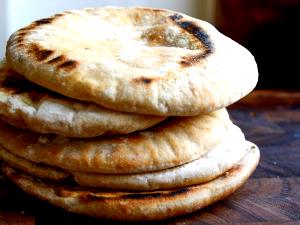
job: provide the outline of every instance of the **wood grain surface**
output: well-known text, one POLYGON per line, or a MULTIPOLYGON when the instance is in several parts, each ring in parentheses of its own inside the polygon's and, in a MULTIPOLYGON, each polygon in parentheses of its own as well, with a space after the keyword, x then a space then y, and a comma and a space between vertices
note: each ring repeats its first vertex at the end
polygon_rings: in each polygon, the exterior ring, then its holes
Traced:
MULTIPOLYGON (((191 214, 164 221, 157 222, 148 224, 178 224, 210 225, 208 224, 265 225, 281 224, 285 225, 300 224, 300 93, 279 91, 255 91, 254 93, 228 109, 232 119, 243 130, 248 140, 252 141, 258 145, 261 151, 261 160, 257 169, 245 185, 233 195, 206 208, 191 214)), ((125 224, 119 222, 99 220, 69 213, 34 198, 24 193, 0 175, 0 225, 19 225, 70 224, 74 225, 115 224, 125 224)))

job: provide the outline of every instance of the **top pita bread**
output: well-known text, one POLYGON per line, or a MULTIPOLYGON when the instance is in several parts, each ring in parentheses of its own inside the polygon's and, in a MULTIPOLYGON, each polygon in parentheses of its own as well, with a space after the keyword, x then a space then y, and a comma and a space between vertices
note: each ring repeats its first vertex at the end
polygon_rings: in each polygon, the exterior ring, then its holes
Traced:
POLYGON ((69 137, 92 137, 111 134, 127 134, 139 130, 143 130, 152 126, 162 121, 166 117, 153 116, 114 111, 93 104, 72 99, 59 95, 28 81, 18 74, 13 71, 9 71, 6 67, 5 62, 0 60, 0 118, 11 124, 23 128, 27 128, 42 133, 53 133, 69 137))
POLYGON ((107 108, 122 111, 156 115, 182 115, 189 116, 212 111, 228 105, 236 101, 251 91, 256 84, 258 76, 257 68, 254 58, 246 49, 220 33, 210 24, 173 11, 145 8, 112 8, 108 7, 64 12, 45 19, 36 21, 14 33, 8 41, 6 55, 9 66, 33 82, 64 95, 81 100, 91 101, 107 108))

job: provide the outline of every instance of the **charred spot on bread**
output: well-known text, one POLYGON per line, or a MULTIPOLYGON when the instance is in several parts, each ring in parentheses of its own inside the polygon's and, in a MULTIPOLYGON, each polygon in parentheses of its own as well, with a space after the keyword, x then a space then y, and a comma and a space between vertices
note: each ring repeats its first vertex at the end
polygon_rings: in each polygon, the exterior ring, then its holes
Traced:
POLYGON ((137 193, 127 194, 122 196, 123 199, 138 199, 153 198, 158 198, 164 196, 160 193, 156 192, 157 193, 153 192, 155 193, 137 193))
POLYGON ((203 53, 194 55, 186 56, 185 55, 179 63, 183 66, 190 66, 198 62, 202 59, 207 57, 207 56, 213 52, 213 45, 209 36, 202 28, 192 21, 188 21, 182 20, 183 16, 179 14, 174 14, 168 17, 178 26, 192 35, 203 44, 204 49, 203 53))
POLYGON ((134 78, 133 81, 136 83, 141 83, 146 84, 144 85, 151 84, 152 83, 154 79, 153 78, 149 78, 145 77, 141 76, 143 77, 134 78))
POLYGON ((198 62, 202 59, 206 57, 208 55, 205 53, 203 54, 198 54, 187 56, 182 57, 182 61, 181 59, 180 64, 183 66, 189 66, 193 65, 193 64, 198 62))
POLYGON ((57 13, 59 14, 55 14, 54 16, 48 18, 44 18, 39 20, 34 21, 32 24, 35 24, 33 25, 38 26, 50 24, 56 19, 63 16, 63 14, 57 13))
MULTIPOLYGON (((127 200, 130 199, 134 200, 145 199, 165 198, 173 197, 184 194, 185 193, 191 190, 191 188, 187 187, 182 187, 182 188, 174 190, 166 191, 142 192, 130 193, 126 193, 109 197, 110 198, 127 200)), ((79 194, 81 200, 85 202, 100 201, 107 199, 107 197, 101 196, 103 195, 97 193, 97 190, 94 194, 91 190, 90 192, 80 193, 79 194)))
POLYGON ((76 68, 79 64, 79 62, 74 60, 68 60, 59 65, 58 66, 59 69, 62 69, 66 71, 70 71, 76 68))
POLYGON ((59 56, 58 56, 52 59, 47 62, 49 64, 54 64, 61 63, 65 61, 66 61, 66 56, 62 55, 61 55, 59 56))
POLYGON ((32 43, 28 45, 27 48, 28 53, 32 55, 36 61, 42 61, 46 59, 51 56, 54 52, 53 50, 48 49, 44 49, 39 45, 35 43, 32 43))
POLYGON ((52 22, 54 18, 45 18, 38 20, 33 23, 38 26, 52 23, 52 22))
POLYGON ((170 18, 174 21, 176 21, 181 19, 184 17, 181 15, 176 13, 170 16, 170 18))

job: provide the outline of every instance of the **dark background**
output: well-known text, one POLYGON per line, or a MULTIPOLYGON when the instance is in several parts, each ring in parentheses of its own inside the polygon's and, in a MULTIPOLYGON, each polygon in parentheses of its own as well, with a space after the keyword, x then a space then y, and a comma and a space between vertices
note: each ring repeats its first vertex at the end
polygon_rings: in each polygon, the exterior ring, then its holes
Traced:
POLYGON ((300 89, 299 79, 300 53, 300 37, 299 33, 300 27, 300 0, 219 0, 217 6, 217 28, 223 33, 248 48, 255 57, 258 65, 260 75, 257 89, 267 89, 271 88, 278 89, 291 89, 295 90, 300 89))

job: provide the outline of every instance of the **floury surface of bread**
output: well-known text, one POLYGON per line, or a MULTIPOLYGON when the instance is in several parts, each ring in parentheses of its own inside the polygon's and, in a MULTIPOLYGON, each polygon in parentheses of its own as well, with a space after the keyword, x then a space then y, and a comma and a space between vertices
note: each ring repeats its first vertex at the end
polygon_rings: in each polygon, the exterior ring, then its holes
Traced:
POLYGON ((87 173, 72 171, 63 171, 55 167, 45 165, 37 164, 33 162, 14 155, 0 146, 0 159, 1 159, 13 167, 21 170, 28 174, 44 179, 53 180, 62 180, 62 178, 69 178, 73 176, 75 181, 81 186, 90 187, 99 187, 118 190, 135 190, 140 191, 169 189, 187 186, 207 182, 219 176, 236 165, 251 149, 253 145, 252 143, 246 142, 243 135, 237 127, 233 127, 226 139, 221 142, 218 146, 212 149, 205 155, 198 159, 183 165, 159 171, 147 173, 129 174, 103 174, 87 173))
POLYGON ((144 115, 123 112, 119 112, 103 108, 95 104, 84 102, 66 97, 55 93, 39 86, 25 79, 19 74, 8 69, 5 60, 0 61, 0 118, 13 125, 18 127, 30 129, 40 133, 53 133, 69 137, 93 137, 101 135, 122 134, 127 134, 139 130, 143 130, 156 124, 165 119, 165 117, 144 115))
POLYGON ((112 191, 97 189, 90 189, 77 187, 73 187, 44 182, 37 180, 30 176, 17 171, 4 164, 2 168, 3 172, 7 177, 24 191, 41 199, 49 202, 52 204, 72 212, 100 218, 131 221, 138 220, 155 220, 164 219, 193 212, 228 196, 238 189, 250 176, 257 166, 260 156, 258 148, 254 144, 250 150, 246 155, 235 167, 228 171, 223 175, 207 183, 184 187, 176 189, 147 192, 130 192, 112 191))
POLYGON ((114 173, 118 174, 135 173, 154 171, 170 168, 186 163, 199 158, 218 145, 226 136, 232 126, 226 109, 222 109, 205 115, 190 117, 173 117, 168 119, 154 127, 147 130, 119 136, 109 137, 100 137, 88 139, 68 138, 55 135, 48 135, 32 132, 28 130, 16 128, 0 121, 0 143, 11 152, 18 156, 38 163, 42 163, 63 168, 67 170, 96 173, 114 173))
POLYGON ((108 8, 102 8, 68 11, 57 14, 52 17, 36 21, 14 33, 8 41, 6 55, 9 67, 23 75, 29 80, 54 91, 70 97, 95 103, 114 110, 145 114, 169 116, 192 116, 213 111, 229 105, 246 95, 255 87, 258 77, 257 67, 253 56, 244 48, 232 40, 219 33, 213 26, 203 21, 169 10, 145 8, 108 8))

